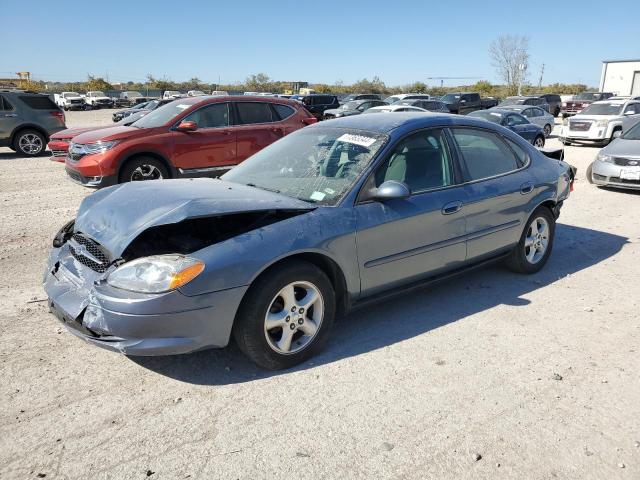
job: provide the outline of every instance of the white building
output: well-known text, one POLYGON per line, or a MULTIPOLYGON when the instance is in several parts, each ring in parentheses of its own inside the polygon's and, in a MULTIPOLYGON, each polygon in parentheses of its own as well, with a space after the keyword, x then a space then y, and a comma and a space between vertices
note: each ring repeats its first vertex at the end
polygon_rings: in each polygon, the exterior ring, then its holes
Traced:
POLYGON ((600 92, 611 92, 617 95, 640 95, 640 59, 636 60, 604 60, 603 63, 600 84, 600 92))

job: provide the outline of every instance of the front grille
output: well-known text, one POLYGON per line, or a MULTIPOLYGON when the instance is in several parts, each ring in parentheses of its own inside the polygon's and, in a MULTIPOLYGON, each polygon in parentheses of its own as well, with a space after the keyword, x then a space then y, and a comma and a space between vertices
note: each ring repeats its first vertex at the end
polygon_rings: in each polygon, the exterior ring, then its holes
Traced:
POLYGON ((69 152, 68 157, 69 155, 70 160, 76 162, 78 161, 85 156, 84 154, 80 153, 75 153, 69 152))
POLYGON ((640 158, 635 159, 620 157, 613 157, 613 160, 616 165, 621 166, 636 166, 640 165, 640 158))
POLYGON ((75 233, 72 238, 80 247, 77 248, 70 244, 70 250, 74 258, 84 265, 97 272, 102 273, 106 271, 109 265, 109 261, 107 255, 102 250, 98 243, 80 233, 75 233), (96 260, 84 255, 84 250, 96 260))
POLYGON ((577 131, 588 131, 591 127, 591 122, 583 121, 571 121, 569 122, 570 128, 570 130, 577 131))
POLYGON ((609 181, 615 183, 623 184, 640 185, 640 180, 635 180, 623 179, 619 177, 609 177, 609 181))
POLYGON ((66 157, 67 155, 67 151, 65 150, 52 149, 52 155, 55 157, 66 157))

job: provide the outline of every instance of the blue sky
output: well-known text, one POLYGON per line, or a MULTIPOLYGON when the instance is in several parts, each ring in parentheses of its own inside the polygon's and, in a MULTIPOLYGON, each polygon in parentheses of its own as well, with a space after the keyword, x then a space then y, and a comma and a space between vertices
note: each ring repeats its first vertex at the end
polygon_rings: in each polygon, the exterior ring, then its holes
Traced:
POLYGON ((598 86, 602 59, 640 58, 640 0, 621 0, 608 4, 584 1, 529 2, 521 1, 347 1, 241 1, 230 2, 196 1, 168 2, 140 0, 103 2, 79 1, 20 1, 0 0, 0 78, 17 71, 31 71, 37 79, 66 81, 85 79, 87 75, 108 76, 110 81, 143 80, 147 73, 181 82, 195 76, 210 83, 242 81, 248 74, 264 72, 273 79, 331 83, 340 80, 347 83, 377 75, 388 85, 401 85, 416 81, 440 84, 426 77, 476 77, 472 79, 444 81, 446 85, 476 82, 476 78, 498 82, 487 53, 490 42, 501 34, 523 34, 530 37, 530 81, 537 83, 542 62, 545 66, 544 83, 577 82, 598 86))

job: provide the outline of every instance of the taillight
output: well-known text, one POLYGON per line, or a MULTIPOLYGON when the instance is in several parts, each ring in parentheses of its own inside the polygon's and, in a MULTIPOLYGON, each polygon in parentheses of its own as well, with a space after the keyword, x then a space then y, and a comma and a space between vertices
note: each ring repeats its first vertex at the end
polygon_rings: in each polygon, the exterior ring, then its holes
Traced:
POLYGON ((54 117, 58 118, 61 122, 61 124, 65 125, 65 115, 63 111, 57 110, 55 111, 51 111, 50 114, 54 117))

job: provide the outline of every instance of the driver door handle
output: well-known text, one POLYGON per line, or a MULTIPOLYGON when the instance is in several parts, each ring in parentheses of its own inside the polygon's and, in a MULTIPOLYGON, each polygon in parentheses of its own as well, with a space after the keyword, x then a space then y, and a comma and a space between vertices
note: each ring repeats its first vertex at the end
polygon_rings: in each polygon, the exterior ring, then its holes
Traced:
POLYGON ((520 190, 521 194, 525 195, 531 193, 533 190, 533 183, 531 182, 527 182, 523 184, 522 184, 520 188, 520 190))
POLYGON ((456 213, 462 209, 463 203, 460 201, 455 201, 445 204, 442 208, 442 214, 445 215, 450 215, 456 213))

